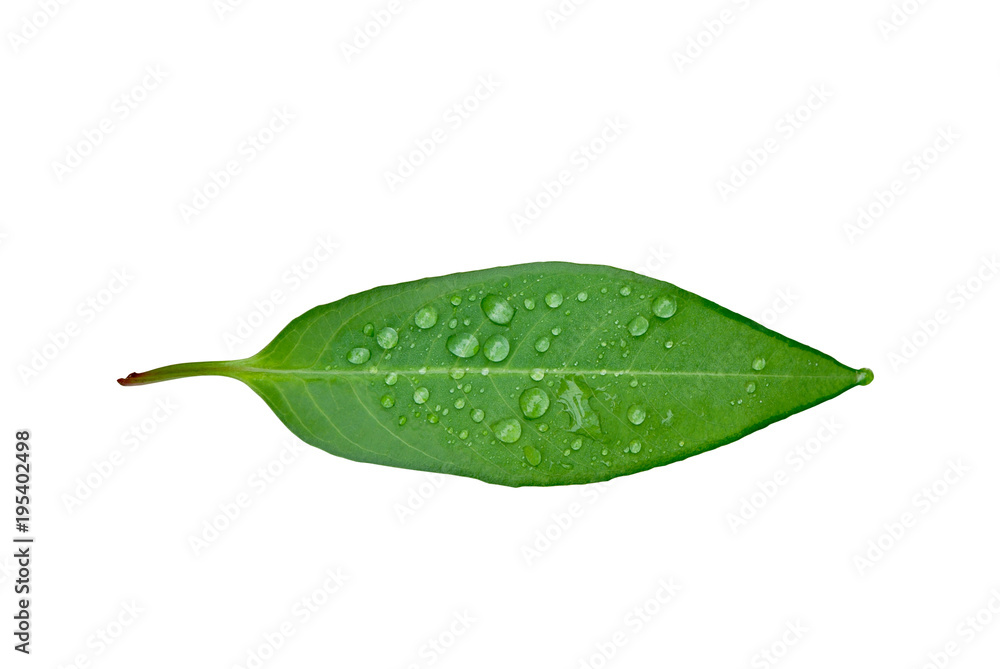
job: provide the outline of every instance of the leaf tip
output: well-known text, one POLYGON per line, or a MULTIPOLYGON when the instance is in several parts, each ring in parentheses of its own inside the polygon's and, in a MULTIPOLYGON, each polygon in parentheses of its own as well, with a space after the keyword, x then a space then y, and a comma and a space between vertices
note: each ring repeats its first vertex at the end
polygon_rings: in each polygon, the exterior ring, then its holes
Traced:
POLYGON ((856 380, 858 385, 864 386, 869 384, 874 380, 874 375, 871 369, 867 368, 862 368, 856 371, 856 380))

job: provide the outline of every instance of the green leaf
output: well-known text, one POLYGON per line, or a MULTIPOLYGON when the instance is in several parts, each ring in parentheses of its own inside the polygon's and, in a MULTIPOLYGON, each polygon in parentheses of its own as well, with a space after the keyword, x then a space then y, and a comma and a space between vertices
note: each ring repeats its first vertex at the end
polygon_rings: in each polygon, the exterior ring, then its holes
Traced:
POLYGON ((722 445, 873 379, 870 369, 854 369, 672 284, 610 267, 549 262, 488 269, 375 288, 311 310, 294 320, 262 352, 240 361, 177 364, 118 380, 124 386, 198 375, 222 375, 248 384, 299 438, 330 453, 357 461, 467 476, 507 486, 580 484, 605 480, 674 462, 722 445))

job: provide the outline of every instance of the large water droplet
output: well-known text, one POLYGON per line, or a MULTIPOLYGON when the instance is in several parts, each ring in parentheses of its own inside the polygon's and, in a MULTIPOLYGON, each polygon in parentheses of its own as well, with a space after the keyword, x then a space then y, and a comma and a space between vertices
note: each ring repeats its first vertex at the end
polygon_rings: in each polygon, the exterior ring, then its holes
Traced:
POLYGON ((482 299, 481 306, 484 313, 493 323, 500 325, 508 325, 511 321, 515 313, 515 309, 504 299, 494 294, 488 294, 482 299))
POLYGON ((425 387, 419 387, 414 391, 413 398, 414 402, 418 404, 424 404, 429 398, 429 390, 425 387))
POLYGON ((538 418, 544 415, 548 408, 550 403, 548 395, 541 388, 530 388, 521 393, 519 403, 522 411, 527 418, 538 418))
POLYGON ((563 297, 561 293, 557 292, 549 292, 545 297, 545 301, 548 306, 552 308, 556 308, 560 306, 563 301, 563 297))
POLYGON ((398 341, 398 333, 393 327, 386 327, 379 331, 376 337, 377 342, 380 347, 387 350, 395 347, 398 341))
POLYGON ((550 345, 550 339, 544 336, 536 341, 535 345, 535 349, 539 352, 544 352, 548 350, 550 345))
POLYGON ((428 329, 432 327, 437 323, 438 317, 437 309, 431 305, 427 305, 418 310, 415 315, 414 321, 417 326, 422 329, 428 329))
POLYGON ((523 451, 526 461, 532 466, 537 466, 541 461, 541 453, 533 446, 529 444, 523 447, 523 451))
POLYGON ((479 423, 483 420, 485 416, 485 412, 481 409, 477 408, 472 411, 471 417, 474 422, 479 423))
POLYGON ((499 441, 506 443, 514 443, 520 439, 522 432, 522 428, 520 422, 515 419, 509 418, 498 421, 492 425, 492 430, 499 441))
POLYGON ((758 357, 753 360, 751 367, 757 371, 763 370, 766 365, 766 360, 762 357, 758 357))
POLYGON ((509 353, 510 347, 509 342, 506 337, 500 334, 494 334, 485 341, 484 346, 484 354, 487 359, 494 362, 499 362, 504 360, 509 353))
POLYGON ((357 365, 367 362, 371 358, 371 353, 369 349, 362 347, 350 349, 346 359, 351 363, 357 365))
POLYGON ((381 403, 383 407, 387 408, 391 408, 395 405, 395 401, 393 397, 389 395, 384 395, 381 399, 381 403))
POLYGON ((669 318, 675 314, 677 306, 675 301, 671 298, 667 296, 660 296, 653 301, 652 306, 652 310, 655 315, 664 319, 669 318))
POLYGON ((446 343, 448 350, 453 354, 461 358, 469 358, 474 356, 479 350, 479 342, 475 335, 468 333, 459 333, 450 336, 446 343))
POLYGON ((628 330, 632 335, 637 337, 643 335, 648 330, 649 324, 648 320, 642 316, 636 316, 628 325, 628 330))
POLYGON ((639 425, 642 424, 646 417, 646 411, 641 405, 632 405, 627 411, 627 417, 630 422, 635 425, 639 425))

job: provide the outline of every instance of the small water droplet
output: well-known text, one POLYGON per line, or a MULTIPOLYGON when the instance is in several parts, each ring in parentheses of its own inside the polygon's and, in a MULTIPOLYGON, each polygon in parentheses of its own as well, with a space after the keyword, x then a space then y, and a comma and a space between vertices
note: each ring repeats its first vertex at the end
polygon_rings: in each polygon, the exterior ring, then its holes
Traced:
POLYGON ((628 329, 631 334, 636 337, 643 335, 648 330, 649 324, 648 320, 642 316, 636 316, 628 325, 628 329))
POLYGON ((631 288, 627 285, 624 286, 619 290, 620 295, 625 296, 629 296, 631 293, 631 288))
POLYGON ((395 385, 398 379, 398 376, 396 372, 388 372, 385 377, 385 384, 390 386, 395 385))
POLYGON ((561 293, 557 292, 549 292, 545 297, 545 301, 547 305, 551 308, 556 308, 560 306, 563 302, 563 297, 561 293))
POLYGON ((489 360, 495 362, 503 361, 509 353, 510 347, 509 342, 506 337, 501 334, 494 334, 485 341, 483 349, 485 357, 489 360))
POLYGON ((557 336, 561 334, 562 330, 560 327, 556 327, 552 328, 551 333, 555 336, 557 336))
POLYGON ((429 390, 425 387, 419 387, 414 391, 413 398, 414 402, 418 404, 424 404, 429 398, 429 390))
POLYGON ((545 374, 544 370, 538 368, 534 368, 530 374, 530 378, 535 381, 540 381, 544 379, 545 374))
POLYGON ((515 419, 507 418, 496 422, 492 425, 492 429, 498 440, 504 443, 514 443, 520 439, 522 432, 522 428, 520 422, 515 419))
POLYGON ((468 333, 459 333, 450 336, 446 343, 447 349, 453 354, 461 358, 469 358, 474 356, 479 350, 479 342, 475 335, 468 333))
POLYGON ((387 350, 395 347, 398 341, 398 333, 393 327, 386 327, 379 331, 376 337, 377 342, 380 347, 387 350))
POLYGON ((666 349, 671 349, 675 343, 671 340, 667 340, 664 345, 666 349))
POLYGON ((627 417, 630 422, 635 425, 639 425, 642 424, 646 417, 646 411, 641 405, 632 405, 627 411, 627 417))
POLYGON ((448 327, 451 329, 455 329, 457 327, 458 321, 456 318, 452 318, 448 323, 448 327))
POLYGON ((371 356, 370 350, 363 347, 352 348, 347 356, 347 360, 351 363, 357 365, 363 364, 369 360, 371 356))
POLYGON ((523 447, 523 451, 526 461, 532 466, 537 466, 541 461, 541 453, 533 446, 529 444, 523 447))
POLYGON ((520 396, 519 403, 522 411, 527 418, 538 418, 544 415, 548 408, 550 403, 550 399, 545 391, 536 387, 525 390, 520 396))
POLYGON ((398 425, 402 426, 403 425, 407 422, 407 418, 405 416, 401 416, 398 421, 398 425))
POLYGON ((535 302, 534 300, 530 298, 526 298, 523 303, 524 303, 525 308, 530 311, 534 309, 535 307, 535 302))
POLYGON ((538 431, 543 433, 548 431, 548 425, 544 423, 540 423, 537 427, 538 431))
POLYGON ((588 293, 586 292, 581 292, 577 295, 577 299, 579 302, 583 302, 587 301, 588 297, 588 293))
POLYGON ((515 314, 515 309, 504 299, 494 294, 488 294, 483 299, 481 303, 481 308, 489 320, 498 325, 508 325, 511 321, 515 314))
POLYGON ((471 418, 474 422, 478 423, 482 422, 485 416, 485 412, 481 409, 478 408, 473 410, 471 414, 471 418))
POLYGON ((638 440, 632 440, 629 445, 629 451, 634 454, 640 452, 642 448, 641 442, 638 440))
POLYGON ((391 408, 395 405, 395 401, 393 397, 389 395, 383 395, 381 399, 381 403, 383 407, 387 408, 391 408))
POLYGON ((459 438, 464 440, 468 438, 469 436, 469 431, 464 429, 459 432, 459 438))
POLYGON ((467 383, 462 388, 463 392, 468 393, 472 390, 472 388, 471 384, 467 383))
POLYGON ((368 336, 371 336, 374 330, 374 325, 370 323, 368 323, 363 326, 363 333, 368 336))
POLYGON ((755 383, 751 381, 746 384, 746 392, 751 394, 755 392, 756 388, 756 387, 755 383))
POLYGON ((751 367, 755 370, 758 371, 763 370, 766 365, 766 360, 762 357, 758 357, 753 360, 751 367))
POLYGON ((462 409, 466 405, 466 401, 464 398, 460 397, 455 400, 454 405, 455 409, 462 409))
POLYGON ((438 317, 437 309, 431 305, 427 305, 418 310, 415 315, 414 321, 417 326, 422 329, 428 329, 432 327, 437 323, 438 317))
POLYGON ((653 313, 658 317, 665 319, 669 318, 676 313, 677 305, 673 299, 667 296, 660 296, 653 301, 652 306, 653 313))
POLYGON ((435 414, 429 414, 427 419, 429 423, 436 424, 439 422, 439 417, 435 414))
POLYGON ((454 380, 458 380, 462 379, 465 375, 465 370, 460 368, 455 368, 450 371, 450 377, 454 380))
POLYGON ((450 300, 451 304, 455 306, 459 306, 461 304, 462 300, 461 296, 457 295, 453 295, 450 300))
POLYGON ((571 444, 571 449, 575 451, 575 450, 579 450, 582 446, 583 442, 582 438, 578 437, 571 444))
POLYGON ((537 340, 534 347, 539 352, 544 352, 548 350, 550 345, 550 341, 548 337, 542 337, 537 340))

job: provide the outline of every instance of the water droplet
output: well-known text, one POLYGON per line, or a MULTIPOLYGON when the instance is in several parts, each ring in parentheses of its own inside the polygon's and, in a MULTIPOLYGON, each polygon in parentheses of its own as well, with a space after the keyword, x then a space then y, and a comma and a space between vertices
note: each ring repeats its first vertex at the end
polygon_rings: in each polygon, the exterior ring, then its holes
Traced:
POLYGON ((646 417, 646 412, 644 408, 638 405, 632 405, 627 411, 627 417, 630 422, 635 425, 639 425, 642 424, 646 417))
POLYGON ((471 416, 472 420, 477 423, 482 422, 485 416, 485 412, 481 409, 477 408, 472 411, 471 416))
POLYGON ((457 327, 458 321, 456 318, 452 318, 448 323, 448 327, 451 329, 455 329, 457 327))
POLYGON ((545 297, 545 301, 548 306, 552 308, 556 308, 560 306, 563 301, 563 297, 561 293, 557 292, 549 292, 545 297))
POLYGON ((619 293, 623 296, 629 296, 631 293, 631 289, 627 284, 620 289, 619 293))
POLYGON ((513 443, 520 439, 522 432, 522 428, 520 422, 515 419, 509 418, 498 421, 492 425, 492 429, 497 439, 504 443, 513 443))
POLYGON ((398 376, 396 372, 388 372, 385 377, 385 383, 390 386, 395 385, 398 379, 398 376))
POLYGON ((427 305, 418 310, 415 315, 414 321, 417 326, 422 329, 428 329, 432 327, 437 323, 438 317, 437 309, 433 306, 427 305))
POLYGON ((552 327, 551 333, 555 336, 561 335, 562 329, 558 327, 554 327, 553 329, 552 327))
POLYGON ((530 378, 535 381, 540 381, 544 379, 545 374, 544 370, 538 368, 534 368, 530 374, 530 378))
POLYGON ((628 329, 631 334, 636 337, 643 335, 648 330, 649 324, 648 320, 642 316, 636 316, 628 325, 628 329))
POLYGON ((402 426, 403 425, 407 422, 407 418, 405 416, 401 416, 398 421, 398 425, 402 426))
POLYGON ((538 431, 543 433, 548 431, 548 425, 544 423, 540 423, 537 427, 538 431))
POLYGON ((509 343, 506 337, 501 334, 494 334, 485 341, 484 346, 484 354, 487 359, 494 362, 499 362, 504 360, 509 353, 510 347, 509 343))
POLYGON ((435 414, 429 414, 427 419, 429 423, 436 424, 439 422, 439 417, 435 414))
POLYGON ((541 454, 533 445, 526 445, 523 447, 523 451, 526 461, 532 466, 537 466, 541 461, 541 454))
POLYGON ((472 390, 472 388, 471 384, 467 383, 462 388, 463 392, 468 393, 472 390))
POLYGON ((398 333, 393 327, 386 327, 379 331, 376 337, 377 342, 380 347, 387 350, 395 347, 398 341, 398 333))
POLYGON ((373 324, 369 323, 368 323, 363 326, 363 333, 366 335, 371 336, 374 330, 374 328, 373 324))
POLYGON ((347 360, 351 363, 357 365, 367 362, 371 356, 370 350, 364 347, 352 348, 347 356, 347 360))
POLYGON ((549 397, 545 391, 537 387, 533 387, 525 390, 521 395, 519 401, 521 409, 524 414, 527 418, 538 418, 544 415, 548 408, 550 403, 549 397))
POLYGON ((633 379, 629 382, 629 386, 633 388, 637 387, 638 386, 638 382, 637 379, 633 379))
POLYGON ((481 308, 489 320, 498 325, 508 325, 511 321, 515 313, 515 309, 504 299, 494 294, 488 294, 482 299, 481 308))
POLYGON ((751 367, 755 370, 758 371, 763 370, 766 365, 766 360, 762 357, 758 357, 753 360, 751 367))
POLYGON ((464 429, 459 432, 459 438, 464 440, 468 438, 469 436, 469 431, 464 429))
POLYGON ((588 296, 587 292, 580 292, 577 296, 577 300, 580 302, 584 302, 588 300, 588 296))
POLYGON ((414 391, 413 398, 414 402, 418 404, 424 404, 429 398, 429 390, 425 387, 419 387, 414 391))
POLYGON ((629 445, 629 451, 632 453, 640 453, 642 446, 639 440, 632 440, 629 445))
POLYGON ((564 457, 565 456, 567 456, 571 455, 571 452, 573 452, 569 449, 565 449, 563 452, 564 457))
POLYGON ((455 400, 454 405, 455 409, 462 409, 466 405, 466 401, 464 398, 460 397, 455 400))
POLYGON ((453 354, 461 358, 469 358, 474 356, 479 350, 479 342, 475 335, 468 333, 458 333, 450 336, 446 343, 448 350, 453 354))
POLYGON ((461 296, 457 295, 451 297, 450 301, 452 305, 457 306, 461 304, 462 300, 461 296))
POLYGON ((669 318, 675 314, 677 306, 675 301, 671 298, 667 296, 660 296, 653 301, 652 306, 652 310, 655 315, 664 319, 669 318))
POLYGON ((583 442, 582 438, 577 437, 571 444, 571 449, 575 451, 580 449, 582 446, 583 442))
POLYGON ((756 387, 755 383, 751 381, 746 384, 746 392, 749 393, 754 393, 756 389, 756 387))
POLYGON ((395 401, 393 397, 389 395, 383 395, 381 399, 381 403, 383 407, 387 408, 391 408, 395 405, 395 401))
POLYGON ((548 337, 542 337, 536 341, 535 345, 535 349, 539 352, 544 352, 548 350, 550 345, 550 341, 548 337))
POLYGON ((450 377, 454 380, 459 380, 463 378, 465 374, 465 370, 460 368, 455 368, 450 371, 450 377))
POLYGON ((675 343, 671 340, 667 340, 664 345, 666 349, 671 349, 675 343))
POLYGON ((526 298, 523 303, 524 303, 525 308, 530 311, 530 310, 534 310, 535 306, 535 302, 534 300, 530 298, 526 298))

